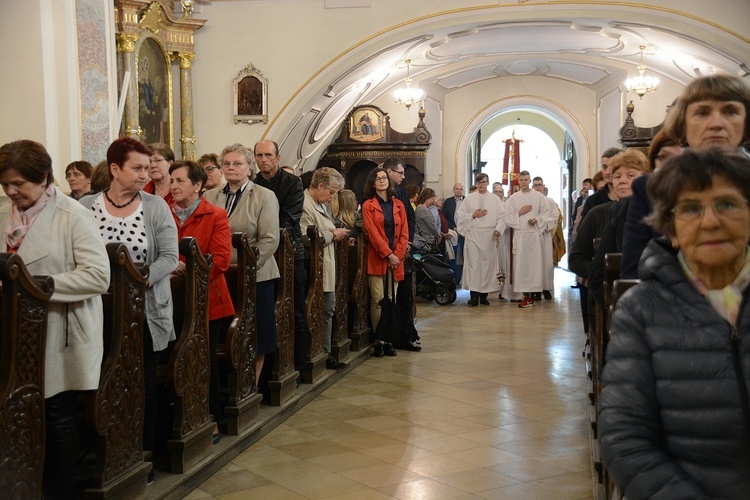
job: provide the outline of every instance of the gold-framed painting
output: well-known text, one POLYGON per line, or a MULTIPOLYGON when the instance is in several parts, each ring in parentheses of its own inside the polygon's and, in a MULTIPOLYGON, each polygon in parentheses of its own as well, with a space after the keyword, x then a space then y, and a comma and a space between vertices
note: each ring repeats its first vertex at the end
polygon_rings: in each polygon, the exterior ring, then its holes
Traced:
POLYGON ((383 138, 384 115, 377 108, 368 106, 363 106, 356 109, 350 116, 349 131, 349 136, 351 140, 362 142, 372 142, 383 138))
POLYGON ((268 87, 268 83, 261 72, 250 63, 238 73, 238 76, 234 79, 233 86, 234 124, 242 123, 251 124, 268 122, 268 99, 267 95, 268 87))
POLYGON ((171 66, 169 57, 158 39, 149 36, 142 39, 137 52, 137 84, 138 114, 141 140, 146 144, 157 143, 164 143, 173 148, 172 91, 171 66))

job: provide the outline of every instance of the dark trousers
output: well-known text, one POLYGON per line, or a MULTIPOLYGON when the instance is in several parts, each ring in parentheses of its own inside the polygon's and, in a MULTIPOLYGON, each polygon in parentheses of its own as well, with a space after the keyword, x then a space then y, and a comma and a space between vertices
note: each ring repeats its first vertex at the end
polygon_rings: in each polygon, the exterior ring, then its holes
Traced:
POLYGON ((306 310, 305 303, 307 292, 307 272, 304 260, 296 260, 294 266, 294 327, 295 331, 294 346, 294 359, 295 369, 301 372, 305 368, 308 346, 308 340, 309 336, 306 318, 306 310))
POLYGON ((581 283, 579 286, 580 299, 581 309, 584 331, 587 335, 589 331, 589 323, 588 300, 588 291, 587 286, 581 283))
POLYGON ((48 499, 68 499, 75 498, 75 481, 80 443, 80 438, 76 412, 79 391, 66 391, 45 399, 46 437, 45 460, 43 476, 43 489, 44 497, 48 499))

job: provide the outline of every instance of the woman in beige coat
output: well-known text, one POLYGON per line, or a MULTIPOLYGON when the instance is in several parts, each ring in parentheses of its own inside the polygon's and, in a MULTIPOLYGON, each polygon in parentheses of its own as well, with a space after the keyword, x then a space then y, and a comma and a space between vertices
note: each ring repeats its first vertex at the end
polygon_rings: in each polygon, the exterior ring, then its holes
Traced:
POLYGON ((43 488, 45 498, 71 498, 73 493, 79 443, 76 407, 79 392, 98 388, 103 351, 103 313, 101 295, 107 291, 110 278, 108 258, 93 217, 84 207, 54 186, 51 158, 41 144, 26 139, 0 146, 0 184, 11 202, 0 207, 0 226, 4 231, 0 251, 18 253, 32 275, 50 275, 54 280, 54 293, 50 301, 46 339, 44 380, 46 431, 46 457, 43 488))
POLYGON ((338 361, 331 352, 332 319, 335 307, 336 268, 334 242, 345 239, 350 231, 345 228, 336 228, 333 215, 329 206, 330 201, 344 185, 344 177, 337 171, 328 167, 323 167, 315 170, 309 187, 304 193, 303 213, 300 222, 303 236, 306 240, 307 227, 311 225, 316 226, 324 241, 323 253, 324 257, 323 274, 324 308, 324 350, 328 354, 326 365, 328 369, 340 369, 346 366, 343 362, 338 361))

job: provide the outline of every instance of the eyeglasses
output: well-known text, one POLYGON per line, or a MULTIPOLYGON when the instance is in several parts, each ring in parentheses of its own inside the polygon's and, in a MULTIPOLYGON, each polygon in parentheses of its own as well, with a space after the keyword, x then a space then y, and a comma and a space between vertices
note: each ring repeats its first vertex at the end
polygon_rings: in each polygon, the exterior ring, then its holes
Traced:
MULTIPOLYGON (((748 201, 742 198, 732 197, 723 197, 713 200, 710 204, 716 216, 722 219, 737 219, 743 215, 748 204, 748 201)), ((703 218, 707 207, 698 202, 690 201, 686 201, 676 204, 672 211, 676 219, 685 222, 694 222, 703 218)))
POLYGON ((405 175, 405 171, 403 170, 393 170, 391 171, 399 175, 403 176, 405 175))
POLYGON ((388 181, 388 177, 377 176, 375 180, 378 181, 388 181))
POLYGON ((235 168, 239 168, 245 165, 247 165, 247 162, 235 162, 231 163, 229 162, 225 162, 222 164, 223 168, 233 167, 235 168))
POLYGON ((210 174, 211 173, 215 170, 220 169, 220 167, 211 165, 213 166, 209 166, 205 167, 205 169, 206 173, 210 174))

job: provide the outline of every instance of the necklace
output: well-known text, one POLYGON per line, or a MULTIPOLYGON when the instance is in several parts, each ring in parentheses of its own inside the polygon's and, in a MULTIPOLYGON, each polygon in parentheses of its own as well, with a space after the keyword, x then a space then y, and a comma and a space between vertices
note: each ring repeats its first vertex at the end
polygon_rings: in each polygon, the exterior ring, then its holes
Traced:
POLYGON ((107 201, 108 201, 116 208, 121 209, 129 205, 139 196, 139 192, 136 192, 130 200, 123 204, 119 205, 112 200, 109 196, 108 193, 109 189, 108 189, 103 192, 103 193, 107 201))

